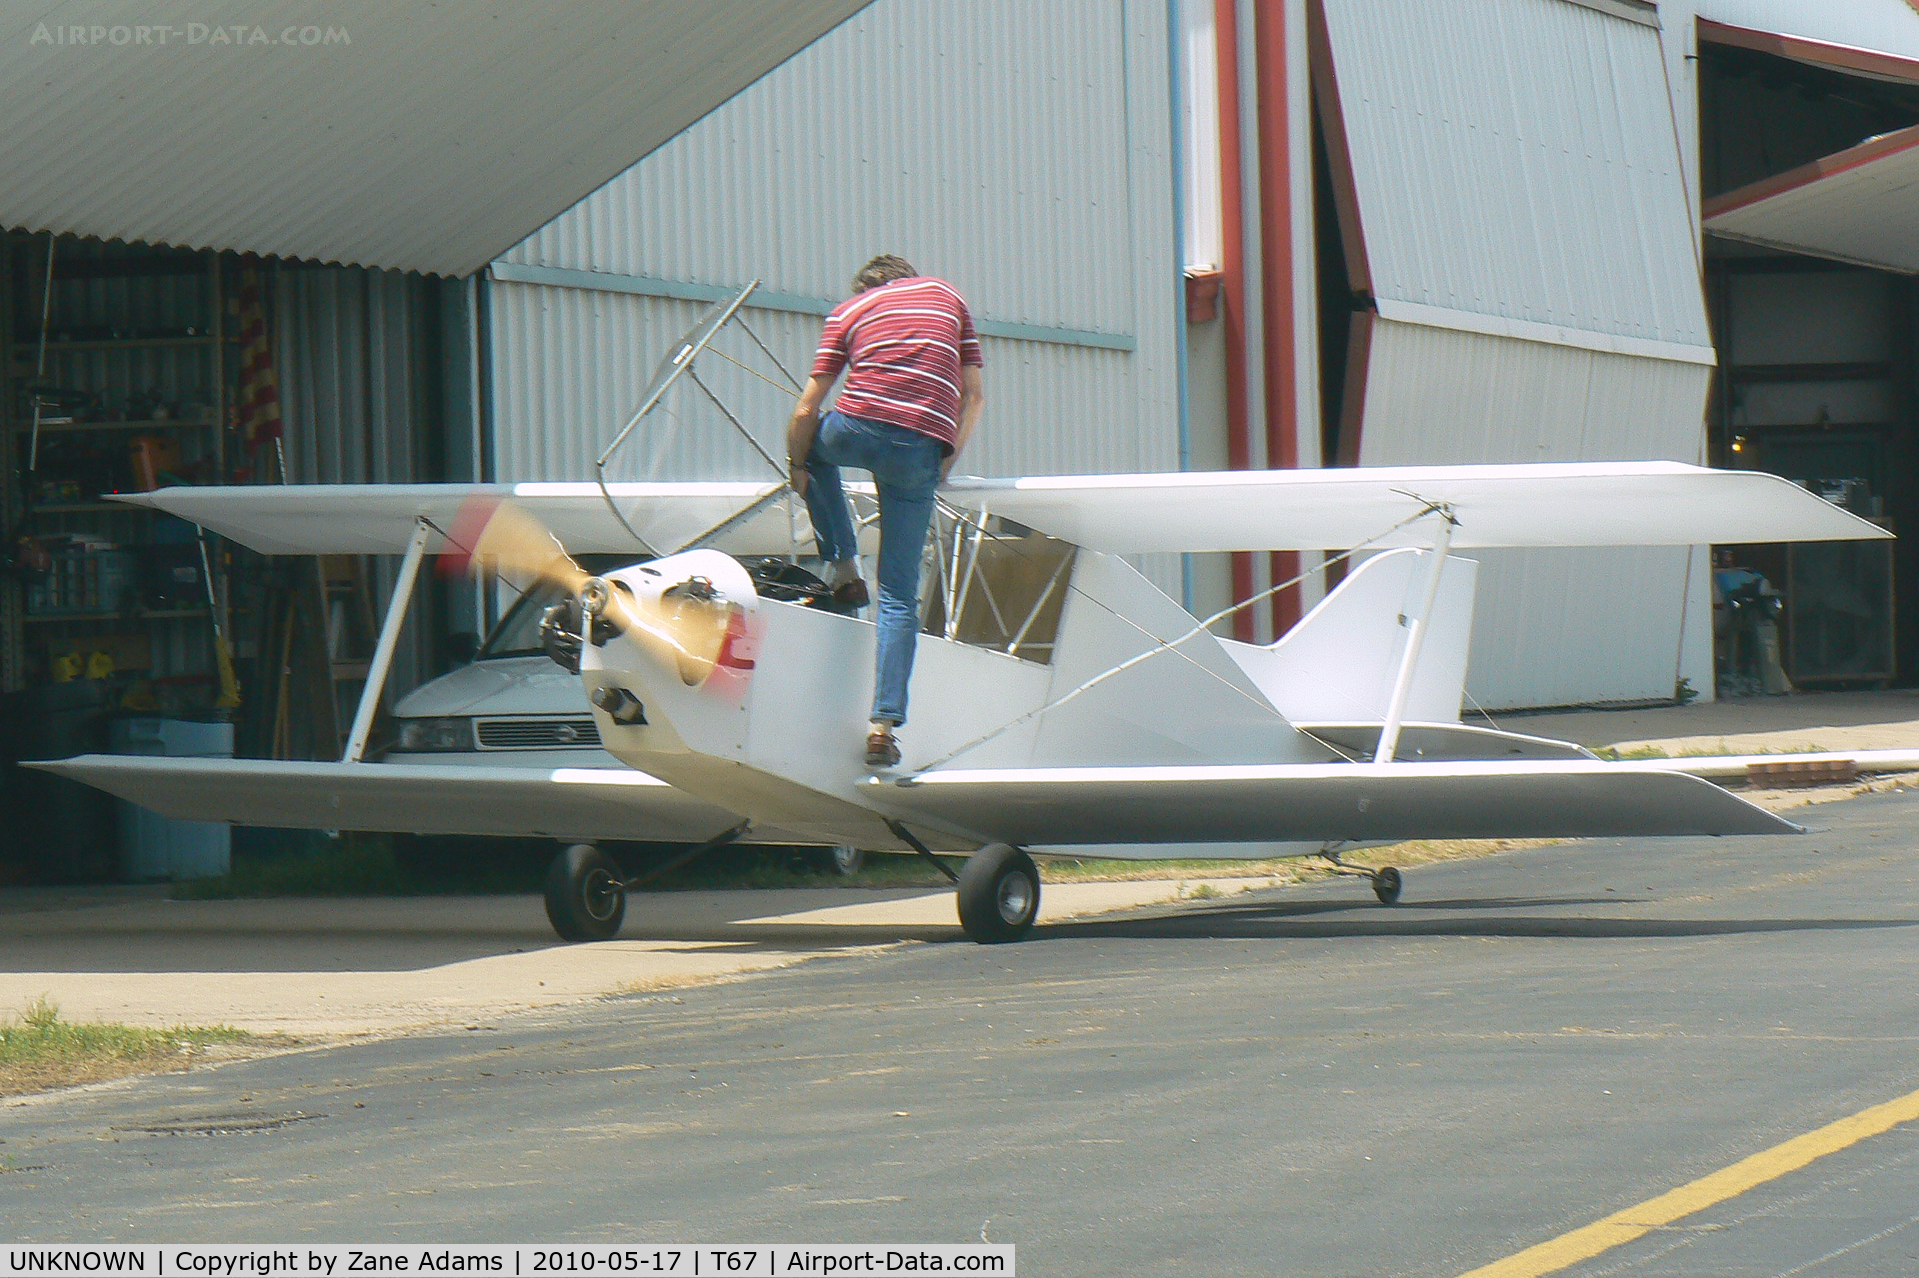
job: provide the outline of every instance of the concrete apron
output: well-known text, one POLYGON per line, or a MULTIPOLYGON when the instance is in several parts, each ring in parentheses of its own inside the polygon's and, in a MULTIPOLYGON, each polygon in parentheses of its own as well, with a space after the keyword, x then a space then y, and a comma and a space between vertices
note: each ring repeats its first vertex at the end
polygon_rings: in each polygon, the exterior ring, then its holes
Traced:
MULTIPOLYGON (((174 902, 149 889, 74 889, 0 894, 0 1017, 44 995, 70 1020, 106 1020, 145 1025, 214 1024, 321 1039, 429 1027, 482 1026, 503 1013, 725 978, 912 941, 961 942, 950 891, 825 890, 665 893, 632 897, 623 939, 578 947, 555 942, 537 897, 174 902)), ((1901 692, 1802 695, 1639 710, 1497 716, 1501 727, 1598 746, 1659 748, 1668 754, 1919 748, 1919 693, 1901 692)), ((1234 878, 1047 885, 1041 922, 1170 902, 1203 884, 1231 894, 1270 880, 1234 878)), ((1848 796, 1864 786, 1746 794, 1777 810, 1848 796)))
MULTIPOLYGON (((151 1026, 224 1024, 256 1032, 327 1038, 427 1027, 478 1027, 505 1013, 725 978, 912 941, 963 942, 951 891, 831 889, 663 893, 631 897, 623 938, 589 945, 565 945, 552 936, 539 897, 181 901, 122 890, 9 893, 0 903, 0 1016, 15 1015, 35 998, 48 997, 69 1021, 101 1020, 151 1026)), ((1190 880, 1048 884, 1042 897, 1042 923, 1172 901, 1204 884, 1228 894, 1269 880, 1190 880)))

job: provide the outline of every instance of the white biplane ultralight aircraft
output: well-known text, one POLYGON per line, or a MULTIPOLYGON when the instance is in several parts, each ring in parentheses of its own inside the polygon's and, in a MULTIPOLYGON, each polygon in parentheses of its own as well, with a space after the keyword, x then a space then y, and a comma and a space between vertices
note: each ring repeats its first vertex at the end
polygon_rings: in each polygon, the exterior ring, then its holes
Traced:
POLYGON ((868 621, 819 609, 780 555, 792 550, 796 510, 774 484, 568 484, 179 488, 119 498, 170 512, 265 553, 407 553, 373 678, 342 763, 87 756, 37 765, 176 817, 286 827, 554 837, 568 843, 547 877, 547 913, 566 939, 610 938, 621 927, 630 880, 587 839, 792 843, 965 855, 957 906, 966 934, 982 942, 1019 939, 1034 925, 1041 887, 1031 854, 1136 857, 1322 855, 1395 902, 1401 875, 1337 864, 1342 845, 1413 838, 1718 835, 1796 832, 1799 828, 1702 779, 1648 763, 1605 762, 1570 744, 1460 723, 1477 563, 1448 552, 1492 547, 1661 546, 1879 538, 1890 534, 1778 477, 1660 461, 954 480, 941 491, 954 535, 936 541, 901 767, 876 775, 862 763, 876 631, 868 621), (559 594, 545 630, 550 654, 577 671, 605 747, 634 770, 548 771, 360 763, 378 689, 419 560, 428 552, 467 554, 559 594), (1217 637, 1123 559, 1139 553, 1360 549, 1370 554, 1279 642, 1262 647, 1217 637), (623 553, 649 559, 594 577, 568 555, 623 553))

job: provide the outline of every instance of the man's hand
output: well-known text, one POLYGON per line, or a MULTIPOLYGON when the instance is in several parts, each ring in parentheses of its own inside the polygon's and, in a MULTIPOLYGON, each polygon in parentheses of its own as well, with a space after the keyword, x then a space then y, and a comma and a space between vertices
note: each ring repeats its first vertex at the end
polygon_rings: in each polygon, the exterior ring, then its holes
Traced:
POLYGON ((984 407, 983 375, 979 366, 967 365, 961 368, 960 402, 954 450, 942 462, 940 477, 942 483, 947 480, 962 450, 966 447, 976 428, 984 407))
POLYGON ((833 381, 813 375, 806 383, 797 402, 787 430, 788 481, 794 492, 804 497, 809 478, 805 468, 819 425, 819 408, 833 381))

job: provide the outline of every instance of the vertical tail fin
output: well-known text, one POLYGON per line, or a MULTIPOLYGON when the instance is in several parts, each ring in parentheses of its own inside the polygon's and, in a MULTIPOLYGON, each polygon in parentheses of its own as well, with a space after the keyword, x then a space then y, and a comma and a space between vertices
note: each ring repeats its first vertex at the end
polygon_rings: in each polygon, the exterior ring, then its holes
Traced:
MULTIPOLYGON (((1381 723, 1408 636, 1407 617, 1421 602, 1420 587, 1429 551, 1404 549, 1381 553, 1365 561, 1281 639, 1267 648, 1222 640, 1223 645, 1276 708, 1291 722, 1381 723)), ((1448 557, 1404 715, 1408 722, 1455 722, 1459 719, 1470 643, 1477 561, 1448 557)))

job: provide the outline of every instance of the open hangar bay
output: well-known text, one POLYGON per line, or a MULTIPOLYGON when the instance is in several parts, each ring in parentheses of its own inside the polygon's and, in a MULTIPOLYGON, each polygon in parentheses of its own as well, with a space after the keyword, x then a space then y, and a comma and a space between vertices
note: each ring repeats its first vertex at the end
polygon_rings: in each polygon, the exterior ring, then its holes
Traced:
MULTIPOLYGON (((1021 947, 916 944, 720 984, 488 1021, 481 1028, 312 1051, 11 1103, 1 1113, 0 1215, 20 1240, 286 1239, 974 1239, 1017 1242, 1024 1273, 1248 1272, 1445 1275, 1472 1271, 1919 1086, 1911 1049, 1919 994, 1911 978, 1919 889, 1910 849, 1915 795, 1896 791, 1819 807, 1810 838, 1582 843, 1426 868, 1416 897, 1389 914, 1338 882, 1043 928, 1021 947)), ((1911 1126, 1856 1143, 1562 1272, 1586 1274, 1911 1274, 1916 1260, 1911 1126)))

